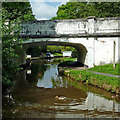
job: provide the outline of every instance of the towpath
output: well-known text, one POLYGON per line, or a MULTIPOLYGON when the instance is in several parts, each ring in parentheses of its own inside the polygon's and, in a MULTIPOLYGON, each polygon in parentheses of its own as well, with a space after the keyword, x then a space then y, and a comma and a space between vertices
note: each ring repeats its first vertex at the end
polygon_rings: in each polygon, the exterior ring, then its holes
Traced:
POLYGON ((120 78, 120 76, 111 74, 104 73, 92 71, 87 71, 90 72, 97 74, 108 76, 112 77, 116 77, 120 78))
MULTIPOLYGON (((89 72, 97 74, 103 75, 111 77, 115 77, 120 78, 120 76, 111 74, 98 72, 94 71, 86 71, 89 72)), ((82 70, 87 68, 84 67, 65 67, 63 68, 67 68, 75 70, 82 70)))

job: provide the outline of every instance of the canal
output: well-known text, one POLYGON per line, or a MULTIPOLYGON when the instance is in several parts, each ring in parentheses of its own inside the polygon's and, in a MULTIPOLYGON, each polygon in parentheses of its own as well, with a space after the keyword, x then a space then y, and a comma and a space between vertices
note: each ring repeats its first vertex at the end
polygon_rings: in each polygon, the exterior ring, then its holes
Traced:
POLYGON ((12 88, 10 92, 3 96, 3 118, 55 118, 53 119, 60 118, 112 118, 112 117, 116 118, 118 117, 120 112, 118 108, 119 108, 120 104, 119 100, 113 99, 112 98, 113 94, 107 92, 98 88, 91 86, 76 83, 68 78, 59 74, 58 70, 58 66, 56 63, 52 62, 37 60, 38 61, 33 61, 30 68, 28 69, 23 71, 14 77, 13 80, 15 84, 13 88, 12 88))

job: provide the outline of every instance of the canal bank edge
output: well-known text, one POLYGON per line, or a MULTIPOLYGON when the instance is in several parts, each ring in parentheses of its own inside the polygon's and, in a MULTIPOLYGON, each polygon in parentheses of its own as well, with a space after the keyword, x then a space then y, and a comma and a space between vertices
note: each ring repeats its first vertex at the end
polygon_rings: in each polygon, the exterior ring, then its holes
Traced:
POLYGON ((61 67, 59 67, 59 71, 61 75, 62 74, 78 82, 80 82, 94 86, 99 88, 104 89, 109 92, 119 94, 120 92, 120 87, 118 82, 118 78, 114 77, 107 76, 101 75, 94 73, 92 73, 86 70, 71 70, 67 68, 68 69, 65 69, 61 67))

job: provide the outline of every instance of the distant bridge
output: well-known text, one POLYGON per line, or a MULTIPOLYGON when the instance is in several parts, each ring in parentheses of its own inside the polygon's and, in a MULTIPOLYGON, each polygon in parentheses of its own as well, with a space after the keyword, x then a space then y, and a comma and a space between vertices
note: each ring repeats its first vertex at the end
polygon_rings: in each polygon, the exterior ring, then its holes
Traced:
POLYGON ((30 47, 41 45, 56 45, 71 46, 76 48, 78 52, 78 57, 77 61, 89 66, 89 67, 93 67, 94 65, 98 65, 112 63, 113 61, 118 62, 120 59, 120 54, 119 56, 118 52, 120 49, 120 39, 119 41, 120 33, 120 29, 119 25, 120 21, 120 18, 96 18, 91 16, 86 19, 79 19, 59 20, 50 20, 32 21, 26 22, 21 25, 22 27, 21 34, 20 32, 20 37, 24 38, 28 38, 23 44, 23 48, 24 48, 21 55, 20 56, 20 61, 21 63, 25 63, 25 56, 26 50, 30 47))

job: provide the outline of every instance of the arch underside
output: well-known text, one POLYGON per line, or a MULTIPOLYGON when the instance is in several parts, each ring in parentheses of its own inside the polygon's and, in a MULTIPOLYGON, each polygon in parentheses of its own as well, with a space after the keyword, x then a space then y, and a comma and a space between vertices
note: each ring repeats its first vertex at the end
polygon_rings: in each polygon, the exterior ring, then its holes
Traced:
POLYGON ((28 43, 23 44, 26 49, 26 50, 31 47, 37 46, 50 45, 65 46, 69 46, 73 47, 77 50, 78 54, 77 62, 79 62, 83 64, 85 63, 86 53, 87 55, 87 50, 84 45, 83 45, 79 43, 73 43, 67 42, 63 42, 59 41, 61 42, 57 41, 59 42, 53 41, 42 41, 38 42, 34 42, 28 43))

